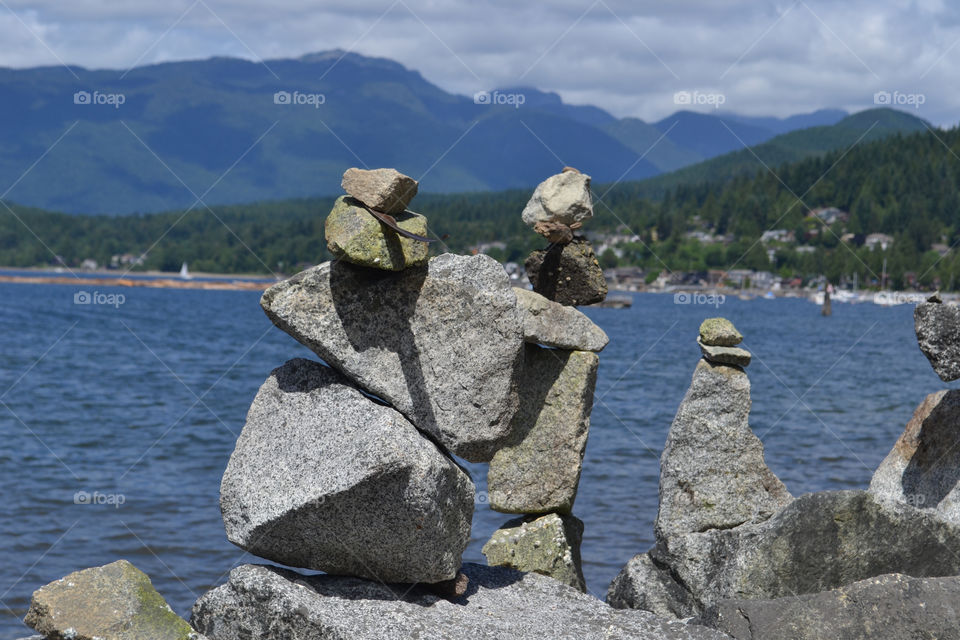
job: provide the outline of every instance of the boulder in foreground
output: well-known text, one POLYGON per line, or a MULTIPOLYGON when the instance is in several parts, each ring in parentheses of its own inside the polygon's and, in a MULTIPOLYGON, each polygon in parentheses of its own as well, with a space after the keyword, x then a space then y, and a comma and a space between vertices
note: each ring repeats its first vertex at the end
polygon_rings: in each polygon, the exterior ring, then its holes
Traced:
POLYGON ((193 607, 192 623, 212 640, 236 640, 240 638, 331 638, 357 640, 388 640, 466 638, 473 640, 619 639, 648 640, 720 640, 729 637, 709 628, 660 619, 646 612, 614 610, 595 598, 544 576, 522 573, 503 567, 487 567, 467 563, 462 570, 469 580, 466 596, 448 601, 420 586, 386 584, 354 578, 323 575, 307 576, 274 567, 246 565, 233 569, 228 582, 202 596, 193 607))
POLYGON ((37 590, 33 595, 25 623, 48 638, 68 640, 188 640, 195 635, 189 624, 174 613, 164 599, 153 587, 148 576, 124 559, 109 564, 72 573, 37 590))
POLYGON ((474 487, 467 474, 394 410, 367 397, 328 366, 298 358, 273 371, 255 397, 221 483, 221 508, 229 540, 251 553, 287 565, 394 582, 437 582, 454 578, 461 563, 461 555, 469 539, 474 503, 474 487))

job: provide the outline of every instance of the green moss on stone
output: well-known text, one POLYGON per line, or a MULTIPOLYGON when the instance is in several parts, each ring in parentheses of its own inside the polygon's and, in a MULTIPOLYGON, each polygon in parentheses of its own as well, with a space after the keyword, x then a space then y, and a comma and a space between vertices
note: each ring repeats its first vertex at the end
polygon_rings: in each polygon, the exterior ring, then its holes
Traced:
MULTIPOLYGON (((350 196, 341 196, 335 203, 325 222, 325 235, 329 249, 335 257, 362 266, 392 271, 398 271, 406 268, 426 264, 430 247, 427 243, 402 236, 383 224, 350 196)), ((416 235, 426 236, 428 232, 426 217, 412 213, 401 213, 394 216, 400 228, 416 235)))
POLYGON ((700 327, 699 332, 700 340, 704 345, 713 346, 732 347, 740 343, 744 338, 731 322, 725 318, 719 317, 705 319, 700 327))

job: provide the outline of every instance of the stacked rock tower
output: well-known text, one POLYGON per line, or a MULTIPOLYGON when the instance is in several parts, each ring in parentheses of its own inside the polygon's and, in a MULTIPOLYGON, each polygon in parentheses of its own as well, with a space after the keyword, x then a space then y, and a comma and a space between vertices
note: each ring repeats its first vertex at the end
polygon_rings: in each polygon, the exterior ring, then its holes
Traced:
POLYGON ((547 517, 517 523, 523 534, 501 543, 497 535, 485 548, 491 563, 547 574, 583 589, 578 550, 583 524, 571 516, 586 440, 599 352, 608 337, 583 314, 530 291, 514 289, 500 263, 486 256, 442 255, 429 259, 426 217, 406 210, 419 184, 393 169, 349 169, 342 180, 346 194, 337 200, 325 222, 326 242, 336 260, 315 266, 265 291, 260 304, 273 323, 316 353, 325 363, 295 358, 272 372, 255 397, 221 483, 221 509, 229 540, 253 554, 286 565, 390 583, 438 584, 440 592, 461 595, 466 588, 460 562, 469 538, 476 497, 474 483, 453 456, 472 462, 490 462, 490 499, 495 510, 547 517), (525 550, 536 536, 538 553, 526 559, 525 550))

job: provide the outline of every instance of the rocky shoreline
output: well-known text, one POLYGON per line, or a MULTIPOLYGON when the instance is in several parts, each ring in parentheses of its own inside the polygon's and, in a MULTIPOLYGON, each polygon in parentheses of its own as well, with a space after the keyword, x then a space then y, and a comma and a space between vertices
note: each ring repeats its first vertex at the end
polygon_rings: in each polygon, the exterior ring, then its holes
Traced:
MULTIPOLYGON (((763 445, 750 428, 750 353, 741 347, 742 334, 723 317, 705 320, 696 339, 702 354, 670 429, 660 463, 659 507, 653 548, 632 558, 611 585, 605 603, 585 593, 579 546, 585 525, 573 512, 589 431, 596 374, 607 335, 574 307, 604 300, 607 289, 592 249, 578 231, 593 217, 589 177, 570 167, 539 185, 521 216, 549 245, 526 260, 534 290, 514 289, 501 265, 487 256, 429 255, 428 220, 407 210, 418 183, 394 170, 348 170, 326 225, 328 248, 338 258, 269 287, 260 304, 275 326, 312 350, 323 362, 299 357, 273 369, 256 395, 221 482, 220 505, 228 540, 261 559, 323 575, 263 564, 236 566, 226 583, 199 597, 188 623, 173 613, 145 575, 124 560, 74 573, 35 591, 25 622, 50 640, 232 640, 262 638, 648 638, 652 639, 959 638, 954 600, 960 581, 960 401, 953 390, 928 395, 865 491, 828 491, 794 497, 765 464, 763 445), (482 547, 488 566, 461 562, 477 503, 476 488, 457 460, 488 463, 489 506, 511 518, 482 547)), ((934 296, 915 311, 921 350, 944 381, 960 378, 960 314, 934 296)))

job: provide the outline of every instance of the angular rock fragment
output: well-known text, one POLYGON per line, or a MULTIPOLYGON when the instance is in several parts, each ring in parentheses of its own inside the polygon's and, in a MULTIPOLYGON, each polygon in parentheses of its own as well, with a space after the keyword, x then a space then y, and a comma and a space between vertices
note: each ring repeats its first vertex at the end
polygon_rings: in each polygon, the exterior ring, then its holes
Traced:
POLYGON ((582 568, 580 552, 583 532, 583 522, 573 516, 567 515, 549 514, 544 516, 530 516, 510 520, 497 530, 483 548, 482 552, 491 566, 503 566, 526 572, 533 572, 551 577, 581 591, 586 591, 582 568))
MULTIPOLYGON (((335 257, 362 266, 394 271, 425 264, 428 260, 429 244, 401 235, 384 225, 350 197, 344 196, 336 201, 325 222, 325 235, 328 248, 335 257)), ((402 213, 395 216, 398 226, 408 232, 422 236, 427 235, 427 222, 424 216, 412 213, 402 213)))
POLYGON ((576 496, 588 434, 599 356, 590 352, 546 349, 535 345, 527 345, 519 410, 514 419, 513 438, 493 456, 488 469, 488 490, 491 507, 495 510, 508 513, 540 514, 553 512, 570 513, 576 496))
POLYGON ((586 240, 575 238, 571 243, 563 245, 556 245, 545 251, 534 251, 525 262, 528 277, 535 291, 549 299, 564 305, 572 306, 593 304, 603 301, 607 295, 608 289, 603 273, 592 247, 586 240))
POLYGON ((370 170, 364 170, 356 168, 350 168, 344 173, 341 185, 346 193, 371 208, 387 214, 395 214, 403 212, 418 192, 418 182, 394 169, 389 168, 370 170))
POLYGON ((364 269, 344 263, 322 263, 266 290, 260 304, 273 323, 309 348, 364 389, 389 402, 419 428, 459 456, 473 462, 488 462, 510 434, 511 421, 518 405, 517 382, 523 358, 523 321, 515 294, 501 265, 485 255, 463 256, 445 254, 430 260, 427 266, 393 273, 364 269))
POLYGON ((578 172, 566 171, 548 178, 537 186, 534 193, 521 214, 524 223, 532 227, 538 222, 556 222, 569 226, 589 220, 593 214, 592 200, 590 193, 590 176, 578 172))
POLYGON ((232 569, 228 583, 203 595, 194 606, 192 622, 212 640, 236 640, 240 638, 348 638, 352 640, 406 640, 410 638, 468 638, 472 640, 538 640, 555 639, 720 640, 728 636, 705 627, 660 619, 646 612, 615 610, 592 597, 544 576, 522 573, 503 567, 487 567, 468 563, 462 568, 469 580, 466 596, 449 601, 420 586, 386 584, 354 578, 323 575, 307 576, 275 567, 245 565, 232 569))
POLYGON ((523 313, 523 323, 524 339, 529 342, 557 348, 599 352, 610 342, 607 334, 577 309, 554 302, 535 292, 526 289, 514 288, 519 305, 523 313))
POLYGON ((328 367, 309 360, 296 359, 273 371, 255 397, 221 483, 221 508, 229 541, 254 554, 290 566, 396 582, 436 582, 454 578, 461 563, 461 555, 469 539, 475 489, 467 474, 423 436, 396 411, 369 398, 328 367))
POLYGON ((916 334, 920 348, 941 380, 947 382, 960 379, 960 307, 929 301, 917 305, 914 314, 916 334))
POLYGON ((689 616, 691 611, 696 611, 698 605, 691 594, 672 577, 669 571, 656 565, 652 557, 652 551, 634 556, 612 582, 607 592, 606 601, 610 606, 620 609, 637 609, 647 611, 666 618, 683 618, 689 616))
POLYGON ((704 358, 714 363, 720 364, 735 365, 741 367, 745 367, 749 365, 751 360, 751 356, 750 352, 742 348, 736 347, 713 346, 705 344, 698 339, 698 345, 704 358))
POLYGON ((745 523, 765 520, 789 503, 793 499, 782 483, 765 464, 762 444, 749 427, 748 420, 751 404, 749 379, 743 371, 737 368, 700 360, 697 365, 689 388, 672 423, 661 459, 660 488, 660 504, 656 525, 658 539, 681 533, 701 532, 711 529, 728 529, 745 523))
POLYGON ((48 638, 78 640, 188 640, 195 635, 189 624, 173 612, 163 598, 153 587, 148 576, 124 559, 109 564, 72 573, 37 590, 33 595, 30 608, 25 619, 25 623, 48 638))

